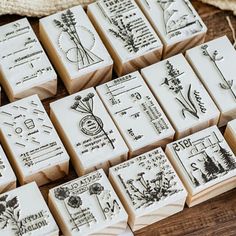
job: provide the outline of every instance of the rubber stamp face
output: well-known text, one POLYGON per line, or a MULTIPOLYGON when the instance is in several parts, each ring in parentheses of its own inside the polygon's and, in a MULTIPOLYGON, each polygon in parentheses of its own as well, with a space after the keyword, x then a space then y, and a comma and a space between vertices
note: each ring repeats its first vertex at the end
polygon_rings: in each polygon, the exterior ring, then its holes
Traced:
POLYGON ((35 183, 32 183, 16 189, 3 194, 0 197, 0 234, 3 236, 19 236, 30 235, 34 236, 39 235, 45 235, 45 236, 58 234, 59 230, 39 190, 35 183), (38 203, 34 205, 32 199, 38 203))
POLYGON ((45 168, 61 161, 68 159, 68 156, 61 142, 56 134, 55 130, 44 109, 38 97, 35 95, 18 101, 5 106, 1 107, 0 112, 0 120, 2 131, 9 147, 13 149, 14 157, 22 170, 23 170, 24 174, 30 173, 32 174, 39 169, 45 168))
POLYGON ((51 190, 50 191, 49 196, 57 211, 58 212, 54 212, 57 217, 64 217, 62 228, 66 228, 67 232, 69 231, 71 236, 77 235, 94 234, 98 233, 106 235, 109 230, 105 228, 109 227, 113 233, 118 229, 115 229, 117 223, 124 222, 123 227, 120 223, 121 232, 122 227, 126 228, 127 216, 124 209, 109 182, 103 171, 99 170, 86 175, 64 184, 51 190))
POLYGON ((93 33, 87 28, 85 26, 79 25, 77 21, 73 12, 70 9, 63 13, 61 13, 60 19, 54 19, 55 26, 61 29, 58 40, 59 46, 65 55, 68 61, 77 65, 78 69, 79 70, 97 63, 104 61, 92 52, 95 42, 95 38, 93 33))

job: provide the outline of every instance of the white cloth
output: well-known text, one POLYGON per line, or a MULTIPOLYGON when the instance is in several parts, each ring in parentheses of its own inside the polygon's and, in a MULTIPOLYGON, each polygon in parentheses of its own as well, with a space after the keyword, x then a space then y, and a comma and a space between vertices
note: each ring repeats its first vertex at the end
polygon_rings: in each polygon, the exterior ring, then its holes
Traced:
MULTIPOLYGON (((94 0, 0 0, 0 15, 9 14, 15 14, 27 16, 35 16, 39 17, 49 15, 55 13, 55 12, 63 10, 79 4, 86 5, 90 3, 96 1, 94 0)), ((199 0, 201 1, 218 7, 224 10, 232 10, 236 15, 236 0, 199 0)))
POLYGON ((225 10, 229 10, 233 11, 236 16, 236 0, 201 0, 202 2, 210 4, 220 8, 220 9, 225 10))
POLYGON ((0 0, 0 15, 9 14, 16 14, 26 16, 35 16, 39 17, 49 15, 54 13, 71 7, 74 6, 82 4, 82 5, 86 5, 94 1, 95 0, 0 0))

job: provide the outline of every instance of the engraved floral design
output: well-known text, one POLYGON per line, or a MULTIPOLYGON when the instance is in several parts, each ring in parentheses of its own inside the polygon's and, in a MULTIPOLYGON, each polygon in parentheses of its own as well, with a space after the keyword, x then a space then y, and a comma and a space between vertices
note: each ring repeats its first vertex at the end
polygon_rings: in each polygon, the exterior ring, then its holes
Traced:
MULTIPOLYGON (((75 18, 74 14, 70 9, 63 13, 61 14, 61 18, 60 20, 54 19, 54 23, 58 28, 62 29, 62 32, 67 34, 69 36, 69 40, 73 43, 73 47, 68 50, 65 50, 65 52, 66 56, 69 61, 74 63, 76 62, 78 66, 78 69, 81 69, 102 61, 103 60, 96 55, 92 52, 92 51, 85 47, 83 43, 77 30, 77 22, 75 18), (76 59, 71 59, 69 54, 73 54, 74 50, 76 53, 76 59)), ((87 28, 86 30, 92 34, 87 28)))
POLYGON ((80 231, 80 226, 86 224, 89 226, 90 226, 90 222, 95 220, 94 216, 89 212, 89 208, 83 209, 82 210, 82 205, 83 203, 81 198, 80 197, 73 194, 68 187, 62 186, 63 187, 59 187, 54 190, 54 195, 58 200, 63 202, 65 208, 70 218, 70 222, 72 222, 73 226, 72 230, 80 231), (70 211, 73 209, 79 209, 79 212, 80 216, 85 220, 80 219, 81 220, 77 221, 79 218, 74 214, 70 211))
POLYGON ((150 206, 154 203, 164 199, 182 190, 175 187, 178 184, 175 180, 174 172, 170 170, 166 170, 169 168, 168 167, 167 165, 163 165, 155 176, 156 177, 151 179, 145 178, 146 173, 145 172, 141 172, 137 174, 137 178, 135 179, 129 179, 125 182, 131 191, 132 195, 133 203, 135 203, 137 209, 143 206, 146 207, 150 206))
POLYGON ((100 208, 103 213, 104 218, 107 219, 106 215, 99 199, 98 195, 99 195, 104 191, 104 187, 99 183, 95 183, 93 184, 89 187, 89 191, 90 195, 95 195, 100 208))
POLYGON ((80 197, 78 196, 70 196, 67 203, 70 207, 74 208, 78 208, 82 205, 82 201, 80 197))
POLYGON ((223 83, 219 83, 219 85, 222 89, 227 90, 229 90, 233 96, 236 101, 236 95, 234 91, 233 90, 234 81, 232 80, 227 80, 221 70, 219 66, 219 64, 224 58, 224 57, 220 55, 218 51, 216 50, 211 54, 208 49, 209 49, 209 47, 206 43, 205 45, 201 46, 202 52, 204 56, 209 57, 210 61, 212 62, 219 73, 223 81, 223 83))
POLYGON ((56 198, 60 200, 65 200, 68 196, 69 198, 70 193, 68 188, 66 187, 60 187, 56 189, 55 189, 54 193, 56 198))
POLYGON ((92 184, 89 188, 90 195, 94 195, 94 194, 98 195, 102 193, 101 192, 105 189, 104 188, 100 183, 96 183, 92 184))
POLYGON ((94 102, 93 100, 95 95, 93 94, 95 93, 88 93, 87 96, 86 96, 83 98, 79 95, 75 97, 75 101, 73 105, 71 107, 73 110, 86 115, 81 121, 80 123, 81 129, 81 131, 87 135, 92 136, 96 135, 101 132, 105 135, 112 148, 115 149, 115 147, 112 140, 110 138, 106 131, 104 129, 104 125, 101 119, 94 114, 94 102), (91 131, 86 128, 85 129, 84 123, 87 123, 84 121, 87 121, 91 123, 95 123, 96 127, 97 127, 95 130, 91 131))
POLYGON ((133 29, 130 23, 125 23, 123 19, 121 18, 114 18, 110 20, 113 26, 113 29, 109 29, 109 32, 113 34, 115 37, 120 39, 125 43, 125 47, 128 48, 129 51, 135 53, 139 51, 139 47, 137 46, 136 45, 136 40, 133 31, 133 29))
POLYGON ((156 0, 162 10, 163 19, 165 28, 166 34, 170 36, 170 38, 180 35, 181 35, 181 30, 185 29, 190 26, 196 25, 196 28, 189 31, 189 33, 193 34, 198 32, 201 31, 202 27, 203 27, 199 20, 197 19, 188 2, 189 1, 183 1, 183 4, 185 4, 189 12, 189 13, 186 12, 185 14, 180 12, 178 9, 173 7, 174 3, 177 7, 180 3, 179 3, 175 0, 156 0))
MULTIPOLYGON (((167 60, 166 65, 167 70, 168 72, 167 76, 164 80, 164 82, 160 85, 164 85, 166 86, 176 95, 175 99, 179 102, 182 107, 182 114, 184 118, 186 118, 186 114, 185 113, 187 112, 198 119, 199 119, 199 116, 197 108, 193 100, 191 95, 192 91, 192 86, 190 83, 188 87, 187 93, 188 94, 184 95, 184 90, 183 86, 181 82, 181 77, 184 73, 185 72, 181 72, 173 66, 169 60, 167 60)), ((201 112, 204 113, 206 112, 206 109, 202 100, 199 93, 195 89, 193 93, 201 112)))
POLYGON ((17 236, 19 234, 21 235, 22 228, 23 226, 22 222, 19 221, 20 215, 20 209, 18 209, 19 205, 17 197, 13 197, 12 199, 6 200, 8 199, 8 195, 5 195, 0 198, 0 219, 1 229, 3 229, 7 227, 10 223, 12 226, 12 228, 11 229, 16 232, 17 236))

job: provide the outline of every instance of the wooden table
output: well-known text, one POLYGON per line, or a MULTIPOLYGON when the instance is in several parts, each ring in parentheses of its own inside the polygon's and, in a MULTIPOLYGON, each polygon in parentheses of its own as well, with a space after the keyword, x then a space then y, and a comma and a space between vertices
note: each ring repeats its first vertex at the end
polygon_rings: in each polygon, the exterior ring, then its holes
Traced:
MULTIPOLYGON (((207 235, 236 236, 236 189, 231 191, 214 198, 206 202, 192 208, 185 207, 184 211, 141 230, 135 232, 135 235, 142 236, 156 236, 161 235, 170 236, 181 236, 185 235, 192 236, 205 236, 207 235)), ((230 16, 233 25, 236 29, 236 17, 234 17, 232 13, 222 11, 218 9, 199 2, 194 0, 193 4, 201 16, 208 27, 208 32, 206 41, 225 35, 227 35, 232 41, 232 33, 226 20, 226 16, 230 16)), ((71 166, 70 175, 62 180, 41 187, 41 190, 46 200, 47 198, 48 189, 49 189, 64 182, 66 182, 77 177, 75 172, 71 166)), ((53 98, 45 100, 43 103, 47 111, 49 111, 49 103, 67 95, 65 88, 59 79, 58 88, 58 94, 53 98)), ((0 16, 0 26, 18 19, 22 17, 12 15, 14 16, 0 16)), ((36 33, 38 34, 38 18, 31 18, 30 21, 36 33)), ((2 104, 10 103, 3 91, 2 94, 2 104)))

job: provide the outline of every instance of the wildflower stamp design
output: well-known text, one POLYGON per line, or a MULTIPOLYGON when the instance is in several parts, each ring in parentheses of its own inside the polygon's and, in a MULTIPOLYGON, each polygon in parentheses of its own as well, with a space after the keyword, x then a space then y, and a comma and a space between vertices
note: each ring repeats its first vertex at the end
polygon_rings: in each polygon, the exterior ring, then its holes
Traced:
POLYGON ((35 183, 32 183, 16 189, 1 195, 0 196, 0 232, 2 236, 11 236, 38 235, 42 234, 46 236, 53 235, 59 235, 59 230, 39 190, 35 183), (27 199, 28 195, 32 197, 32 199, 27 199), (34 202, 37 201, 37 204, 34 202))
POLYGON ((124 206, 127 208, 130 215, 129 224, 132 230, 134 231, 146 226, 182 210, 183 208, 186 197, 186 192, 182 184, 170 163, 161 148, 158 148, 113 167, 110 170, 109 177, 115 188, 122 197, 124 206), (176 208, 172 210, 172 204, 176 204, 176 208))
POLYGON ((157 99, 171 121, 176 131, 176 138, 181 138, 190 134, 218 123, 220 113, 213 101, 199 80, 197 76, 182 54, 180 54, 143 69, 141 72, 157 99))
POLYGON ((181 79, 183 75, 184 77, 184 72, 181 72, 173 66, 169 60, 166 61, 166 66, 168 74, 169 77, 166 77, 161 85, 163 85, 167 86, 169 90, 173 91, 176 96, 175 98, 178 103, 181 104, 183 117, 186 118, 186 113, 190 114, 198 119, 199 119, 199 112, 198 110, 199 108, 201 113, 205 113, 208 111, 205 107, 204 102, 202 102, 202 98, 200 94, 197 90, 192 91, 192 87, 191 82, 188 86, 186 92, 182 91, 184 90, 181 79), (196 105, 193 101, 193 96, 195 97, 196 103, 196 105), (198 104, 198 109, 197 107, 198 104))
POLYGON ((61 226, 63 233, 67 232, 68 235, 77 235, 94 234, 98 233, 103 234, 115 233, 117 234, 126 228, 127 222, 127 215, 125 211, 108 180, 103 170, 99 170, 69 182, 50 190, 49 195, 50 202, 52 207, 51 208, 56 219, 61 217, 65 218, 61 226))
POLYGON ((118 75, 122 75, 139 69, 138 67, 132 66, 132 61, 140 61, 145 67, 145 63, 141 56, 146 57, 151 60, 150 63, 154 60, 153 56, 156 54, 157 58, 156 60, 160 59, 162 46, 160 40, 141 11, 133 0, 124 1, 124 0, 115 1, 111 0, 107 1, 101 0, 88 6, 88 14, 91 19, 97 28, 97 30, 101 32, 102 38, 106 38, 105 43, 109 45, 111 55, 120 59, 115 61, 115 68, 118 75), (150 55, 144 55, 150 53, 150 55))
POLYGON ((118 163, 127 158, 128 149, 112 120, 106 110, 94 88, 89 88, 91 89, 84 90, 74 95, 69 96, 50 104, 51 110, 50 114, 53 121, 66 145, 69 150, 73 150, 72 157, 73 155, 74 166, 77 172, 80 175, 91 172, 97 168, 103 168, 106 172, 110 166, 118 163), (64 117, 65 111, 70 118, 64 117))
POLYGON ((164 58, 166 58, 177 54, 178 53, 183 52, 187 49, 200 44, 204 42, 205 35, 207 31, 207 28, 200 17, 197 12, 192 5, 190 1, 186 0, 154 0, 156 1, 148 0, 140 0, 138 2, 145 14, 152 24, 154 28, 163 41, 164 47, 164 58))
POLYGON ((18 176, 19 180, 21 184, 35 180, 40 185, 64 176, 68 171, 68 167, 69 157, 54 128, 45 111, 43 106, 38 97, 39 96, 34 95, 7 105, 0 108, 0 126, 2 138, 6 140, 4 144, 6 150, 11 149, 11 154, 9 157, 15 169, 22 174, 18 176), (49 170, 54 170, 57 175, 53 174, 53 178, 48 171, 49 170), (59 165, 62 170, 57 170, 59 165))
POLYGON ((204 84, 210 94, 213 98, 219 109, 221 113, 219 124, 220 127, 226 125, 228 122, 236 117, 235 113, 236 109, 236 75, 234 71, 234 63, 236 56, 235 49, 229 40, 226 36, 211 41, 187 51, 186 57, 193 67, 201 80, 204 84), (209 79, 211 78, 216 78, 213 80, 209 79))
POLYGON ((5 154, 3 148, 2 150, 2 146, 0 146, 0 193, 7 191, 8 191, 15 188, 16 186, 16 178, 15 173, 14 173, 10 164, 5 154))
POLYGON ((77 6, 44 18, 40 20, 40 35, 43 43, 61 78, 62 78, 69 93, 73 93, 85 88, 90 87, 111 79, 111 75, 113 63, 111 58, 102 42, 94 28, 83 9, 82 6, 77 6))
POLYGON ((114 119, 121 133, 129 147, 130 151, 129 156, 136 156, 155 147, 163 145, 171 141, 174 135, 174 130, 164 113, 144 81, 139 72, 133 72, 133 73, 120 77, 105 84, 98 86, 96 89, 113 119, 114 119))
POLYGON ((1 77, 4 79, 2 84, 6 92, 8 97, 11 102, 18 99, 23 98, 36 93, 39 95, 40 99, 44 99, 55 95, 57 90, 57 76, 52 66, 45 53, 36 36, 27 19, 25 18, 0 27, 0 46, 1 54, 0 58, 1 70, 1 77))
POLYGON ((220 188, 223 185, 227 186, 227 180, 236 177, 236 158, 220 132, 216 126, 212 127, 167 145, 166 153, 174 163, 183 179, 189 192, 189 196, 187 202, 189 206, 192 206, 208 199, 213 196, 220 194, 220 188), (209 195, 201 197, 201 191, 207 191, 209 187, 209 195), (215 191, 215 193, 210 194, 210 192, 219 188, 219 192, 215 191), (211 189, 212 185, 215 187, 211 189), (199 194, 199 198, 196 196, 199 194))

